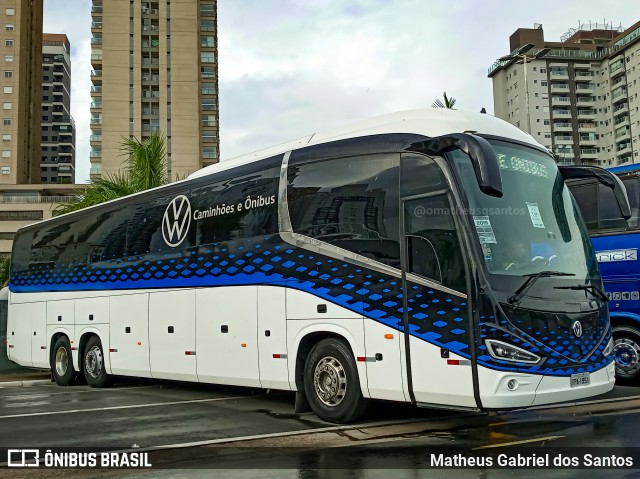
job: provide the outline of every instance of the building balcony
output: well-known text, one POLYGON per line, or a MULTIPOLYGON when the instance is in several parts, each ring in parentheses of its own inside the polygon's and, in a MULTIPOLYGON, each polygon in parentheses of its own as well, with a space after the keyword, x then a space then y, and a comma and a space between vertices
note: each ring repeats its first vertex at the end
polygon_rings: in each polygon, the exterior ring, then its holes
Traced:
POLYGON ((90 124, 93 125, 102 125, 102 118, 91 118, 90 120, 90 124))
POLYGON ((596 130, 596 124, 594 123, 579 123, 578 130, 580 132, 595 132, 596 130))
POLYGON ((569 106, 570 104, 570 97, 560 96, 553 96, 552 99, 552 105, 564 105, 569 106))
POLYGON ((567 109, 553 109, 552 112, 554 118, 559 119, 567 119, 572 118, 571 110, 567 109))
POLYGON ((89 155, 91 159, 92 158, 101 158, 102 154, 102 152, 100 151, 91 151, 89 155))
POLYGON ((102 70, 92 70, 90 74, 91 77, 102 77, 102 70))
POLYGON ((621 103, 613 107, 613 116, 616 117, 625 114, 629 113, 628 103, 626 101, 625 103, 621 103))
POLYGON ((97 109, 101 109, 102 107, 102 102, 91 102, 90 107, 90 109, 94 109, 93 110, 97 109))
POLYGON ((90 179, 96 179, 100 178, 101 174, 101 163, 92 163, 90 169, 90 179))
POLYGON ((632 154, 629 150, 629 152, 625 152, 624 154, 618 156, 616 162, 617 160, 617 165, 620 165, 632 162, 632 154))
POLYGON ((580 155, 581 159, 586 160, 590 159, 594 160, 598 158, 598 153, 597 149, 593 148, 584 148, 580 150, 580 155))
MULTIPOLYGON (((591 71, 581 71, 575 70, 575 75, 576 79, 581 79, 579 78, 586 79, 590 79, 594 77, 594 73, 591 71)), ((577 64, 573 66, 577 68, 577 64)))
POLYGON ((584 96, 580 96, 576 98, 576 103, 578 107, 584 106, 585 107, 592 107, 595 101, 595 97, 584 96))
POLYGON ((624 62, 622 61, 618 61, 617 63, 611 64, 610 69, 610 74, 611 78, 614 78, 625 73, 624 62))
POLYGON ((93 134, 95 135, 90 135, 90 142, 92 143, 101 142, 102 140, 102 135, 100 134, 93 134))
POLYGON ((628 92, 626 88, 620 88, 618 89, 613 91, 612 94, 611 99, 612 97, 612 103, 616 104, 625 100, 628 98, 628 92))
POLYGON ((160 112, 159 108, 144 108, 143 107, 142 112, 143 117, 155 117, 159 116, 160 112))
POLYGON ((552 83, 551 86, 551 92, 568 93, 569 91, 569 85, 565 83, 552 83))
POLYGON ((581 70, 588 70, 591 68, 591 64, 587 62, 585 63, 575 62, 573 65, 574 69, 576 70, 580 69, 581 70))
POLYGON ((625 142, 619 143, 616 145, 616 149, 618 153, 630 152, 631 150, 631 143, 632 142, 629 141, 625 142))
POLYGON ((143 15, 148 16, 155 16, 159 15, 159 10, 156 8, 150 8, 142 7, 142 9, 141 11, 143 15))
POLYGON ((584 110, 578 110, 578 119, 583 120, 595 120, 595 110, 586 109, 584 110))
POLYGON ((586 147, 597 146, 598 141, 593 137, 580 137, 579 140, 579 145, 582 147, 586 147))
POLYGON ((572 145, 573 143, 573 137, 569 135, 556 135, 554 138, 554 143, 557 145, 572 145))
POLYGON ((150 32, 158 32, 159 30, 159 26, 157 25, 143 25, 142 28, 143 31, 150 32))
POLYGON ((614 132, 614 136, 616 140, 617 141, 624 140, 630 138, 630 130, 628 127, 624 127, 615 131, 614 132))
POLYGON ((555 122, 553 126, 554 131, 559 132, 570 132, 574 129, 573 128, 571 123, 563 122, 555 122))
POLYGON ((96 21, 92 21, 91 24, 92 31, 93 30, 101 30, 104 23, 96 21))
POLYGON ((569 76, 567 71, 565 70, 553 70, 551 71, 550 72, 550 77, 552 81, 561 80, 569 80, 569 76))
POLYGON ((594 95, 595 89, 595 85, 587 84, 576 84, 576 91, 575 89, 576 94, 590 95, 594 95))

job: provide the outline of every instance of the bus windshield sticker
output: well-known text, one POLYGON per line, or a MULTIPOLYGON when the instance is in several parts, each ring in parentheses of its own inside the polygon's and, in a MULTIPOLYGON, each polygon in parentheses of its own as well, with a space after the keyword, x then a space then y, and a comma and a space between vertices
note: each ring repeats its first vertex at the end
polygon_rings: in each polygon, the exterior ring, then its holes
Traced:
POLYGON ((526 202, 532 223, 535 228, 546 228, 542 220, 540 213, 539 208, 537 203, 532 203, 526 202))
POLYGON ((488 244, 484 243, 481 245, 483 254, 485 260, 492 260, 492 253, 491 248, 488 244))
POLYGON ((490 222, 489 216, 477 216, 473 216, 475 225, 481 244, 488 244, 490 243, 497 244, 496 238, 490 222))

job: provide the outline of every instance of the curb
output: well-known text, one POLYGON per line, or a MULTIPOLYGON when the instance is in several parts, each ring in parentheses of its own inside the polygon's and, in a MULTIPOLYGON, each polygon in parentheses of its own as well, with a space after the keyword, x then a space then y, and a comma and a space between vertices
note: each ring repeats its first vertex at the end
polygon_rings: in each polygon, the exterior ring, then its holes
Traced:
POLYGON ((0 382, 0 388, 17 387, 25 387, 43 384, 51 383, 51 379, 40 379, 38 380, 11 381, 0 382))

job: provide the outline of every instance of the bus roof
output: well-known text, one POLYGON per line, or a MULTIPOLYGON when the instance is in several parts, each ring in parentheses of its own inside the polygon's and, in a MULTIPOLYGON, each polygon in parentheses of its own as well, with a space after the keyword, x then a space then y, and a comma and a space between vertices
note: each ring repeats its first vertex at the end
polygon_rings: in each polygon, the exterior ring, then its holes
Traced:
POLYGON ((507 122, 486 114, 474 113, 442 108, 425 108, 392 113, 367 119, 337 128, 318 133, 313 133, 298 139, 229 159, 225 160, 192 173, 188 178, 196 178, 283 153, 287 151, 299 148, 347 138, 389 133, 412 133, 432 137, 448 134, 466 132, 492 135, 504 137, 541 147, 530 135, 507 122))
POLYGON ((630 165, 617 166, 615 167, 607 168, 607 170, 613 173, 617 173, 630 172, 638 170, 640 170, 640 164, 632 164, 630 165))

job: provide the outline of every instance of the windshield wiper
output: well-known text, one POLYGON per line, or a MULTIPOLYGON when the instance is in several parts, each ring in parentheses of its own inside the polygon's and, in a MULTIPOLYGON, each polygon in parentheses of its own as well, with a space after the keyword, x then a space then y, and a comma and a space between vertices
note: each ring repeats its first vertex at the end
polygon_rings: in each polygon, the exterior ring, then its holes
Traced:
POLYGON ((516 303, 516 308, 522 298, 529 290, 537 280, 541 277, 568 276, 575 276, 575 274, 555 271, 542 271, 534 274, 524 275, 529 277, 514 294, 515 295, 510 296, 507 301, 511 304, 516 303))
POLYGON ((579 290, 583 290, 590 293, 593 296, 607 303, 609 299, 604 292, 596 286, 583 284, 585 285, 567 286, 562 286, 554 287, 554 289, 579 290))

